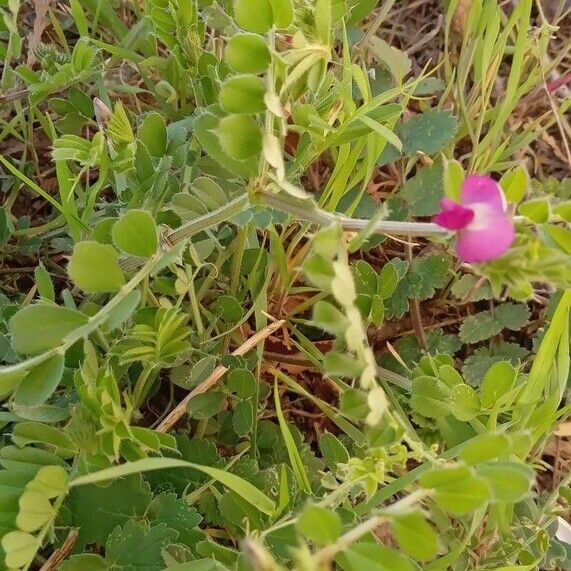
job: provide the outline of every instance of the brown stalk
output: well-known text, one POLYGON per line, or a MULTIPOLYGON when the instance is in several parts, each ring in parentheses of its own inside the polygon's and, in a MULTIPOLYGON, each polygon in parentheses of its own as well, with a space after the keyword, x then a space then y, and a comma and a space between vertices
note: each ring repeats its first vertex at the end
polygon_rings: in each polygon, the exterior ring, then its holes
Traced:
POLYGON ((66 559, 74 547, 79 537, 79 532, 76 530, 71 530, 61 547, 55 550, 45 562, 40 569, 40 571, 51 571, 57 569, 61 562, 66 559))
MULTIPOLYGON (((169 414, 155 429, 160 432, 169 432, 186 412, 188 403, 195 396, 206 392, 216 384, 224 375, 229 368, 219 365, 208 378, 190 392, 169 414)), ((278 320, 268 325, 250 337, 231 354, 235 356, 242 356, 246 354, 256 346, 260 342, 264 340, 277 330, 285 325, 285 320, 278 320)))

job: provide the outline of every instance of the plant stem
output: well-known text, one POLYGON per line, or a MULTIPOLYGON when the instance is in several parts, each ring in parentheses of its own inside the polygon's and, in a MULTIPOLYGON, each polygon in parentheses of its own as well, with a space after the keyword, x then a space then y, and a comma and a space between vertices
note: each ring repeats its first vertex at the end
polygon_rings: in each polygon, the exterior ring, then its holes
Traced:
POLYGON ((184 240, 205 229, 226 221, 243 210, 248 204, 248 194, 243 194, 232 200, 223 206, 183 225, 177 229, 169 233, 166 238, 167 243, 174 245, 184 240))
MULTIPOLYGON (((368 220, 351 218, 346 216, 323 211, 312 205, 290 196, 283 192, 276 194, 264 191, 256 195, 264 204, 271 207, 293 215, 297 218, 320 225, 327 225, 335 223, 340 223, 344 230, 353 231, 360 231, 369 224, 368 220)), ((373 233, 422 236, 439 235, 446 235, 449 231, 433 223, 409 222, 380 220, 373 227, 373 233)))

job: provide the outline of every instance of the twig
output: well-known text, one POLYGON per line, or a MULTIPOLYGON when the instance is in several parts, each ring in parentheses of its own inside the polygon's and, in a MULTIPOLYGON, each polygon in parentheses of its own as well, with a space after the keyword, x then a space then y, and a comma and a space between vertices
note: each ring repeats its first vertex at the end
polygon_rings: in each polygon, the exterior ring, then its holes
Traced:
POLYGON ((24 89, 19 91, 9 92, 4 94, 0 94, 0 107, 12 102, 21 100, 26 99, 29 95, 29 89, 24 89))
POLYGON ((55 550, 45 562, 39 571, 51 571, 57 569, 60 563, 65 560, 75 546, 79 536, 79 532, 76 530, 71 530, 61 547, 55 550))
POLYGON ((406 50, 407 55, 411 55, 415 53, 421 49, 425 45, 431 41, 439 34, 443 24, 444 19, 442 15, 439 15, 436 25, 432 30, 424 35, 422 39, 406 50))
MULTIPOLYGON (((226 366, 219 365, 208 378, 190 392, 155 429, 160 432, 169 432, 182 416, 186 413, 188 402, 195 396, 206 392, 218 382, 228 370, 226 366)), ((246 354, 256 346, 260 342, 264 340, 280 328, 286 324, 285 320, 278 320, 268 325, 249 338, 231 354, 235 356, 242 356, 246 354)))

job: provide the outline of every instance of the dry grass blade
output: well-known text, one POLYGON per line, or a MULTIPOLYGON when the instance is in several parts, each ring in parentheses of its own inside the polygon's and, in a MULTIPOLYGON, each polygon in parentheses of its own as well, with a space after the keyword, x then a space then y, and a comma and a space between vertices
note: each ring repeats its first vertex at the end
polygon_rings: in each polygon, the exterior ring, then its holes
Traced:
POLYGON ((34 0, 35 17, 32 31, 29 36, 27 62, 28 66, 36 62, 35 51, 41 42, 42 35, 46 27, 48 21, 46 17, 50 4, 50 0, 34 0))
POLYGON ((53 552, 40 569, 40 571, 51 571, 58 568, 60 564, 66 559, 73 549, 79 537, 79 532, 76 530, 71 530, 61 547, 53 552))
MULTIPOLYGON (((182 416, 186 413, 188 402, 194 397, 207 391, 215 385, 222 377, 227 372, 228 368, 223 366, 218 366, 206 380, 192 390, 169 414, 158 426, 156 430, 160 432, 169 432, 182 416)), ((278 320, 270 324, 250 337, 231 354, 235 356, 242 356, 246 354, 256 346, 260 342, 285 325, 285 320, 278 320)))

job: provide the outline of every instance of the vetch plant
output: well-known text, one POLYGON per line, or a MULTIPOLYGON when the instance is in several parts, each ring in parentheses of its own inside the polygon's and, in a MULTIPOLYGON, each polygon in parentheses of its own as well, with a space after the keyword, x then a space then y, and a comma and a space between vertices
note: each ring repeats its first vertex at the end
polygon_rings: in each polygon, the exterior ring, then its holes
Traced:
POLYGON ((566 78, 565 26, 546 20, 539 3, 453 0, 429 6, 391 0, 183 0, 34 2, 36 17, 29 18, 29 3, 0 2, 0 53, 3 57, 0 103, 0 360, 0 570, 267 571, 561 570, 571 568, 566 519, 570 505, 569 444, 571 192, 564 168, 567 101, 559 90, 566 78))

